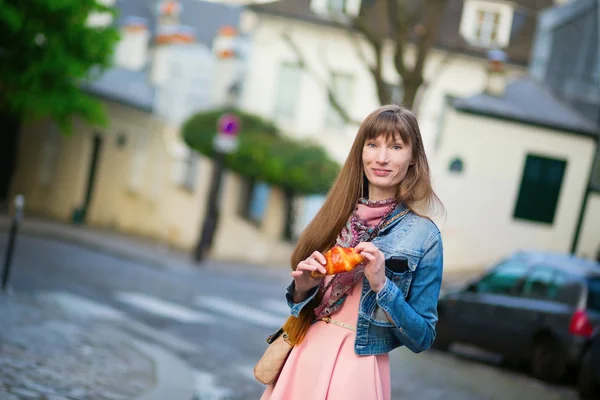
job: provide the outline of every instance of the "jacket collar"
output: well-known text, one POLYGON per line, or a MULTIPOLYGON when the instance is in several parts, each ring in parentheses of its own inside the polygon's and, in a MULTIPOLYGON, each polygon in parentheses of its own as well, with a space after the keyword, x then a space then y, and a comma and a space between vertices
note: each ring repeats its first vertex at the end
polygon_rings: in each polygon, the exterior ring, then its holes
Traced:
POLYGON ((396 225, 400 221, 404 219, 408 215, 412 213, 405 203, 400 203, 394 210, 390 215, 388 219, 384 224, 380 231, 380 233, 384 232, 396 225))

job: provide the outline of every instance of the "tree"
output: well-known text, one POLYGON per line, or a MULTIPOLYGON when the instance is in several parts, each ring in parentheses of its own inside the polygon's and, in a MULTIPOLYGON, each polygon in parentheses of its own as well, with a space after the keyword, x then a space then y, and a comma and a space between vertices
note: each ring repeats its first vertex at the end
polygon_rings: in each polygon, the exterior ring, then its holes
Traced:
POLYGON ((79 90, 81 80, 91 77, 92 72, 99 73, 110 64, 114 46, 118 40, 118 32, 110 26, 91 26, 87 20, 92 13, 115 13, 112 9, 93 0, 0 0, 0 114, 6 118, 17 119, 45 116, 51 116, 63 131, 70 132, 73 116, 78 115, 91 124, 101 124, 105 122, 103 110, 99 102, 79 90))
MULTIPOLYGON (((387 53, 391 52, 394 67, 401 79, 403 90, 402 104, 413 109, 417 106, 417 95, 424 82, 423 71, 427 56, 434 44, 437 28, 440 24, 446 1, 442 0, 363 0, 359 14, 355 18, 344 15, 333 16, 344 28, 348 29, 359 56, 372 76, 380 104, 392 103, 392 92, 394 84, 386 81, 383 75, 383 69, 387 53), (414 47, 415 52, 414 63, 406 63, 406 50, 411 43, 414 47), (360 39, 364 39, 373 55, 371 59, 366 55, 360 39)), ((299 65, 315 78, 320 79, 307 63, 299 48, 287 32, 282 37, 297 55, 299 65)), ((334 91, 330 86, 326 84, 330 103, 346 122, 354 122, 338 100, 334 91)))

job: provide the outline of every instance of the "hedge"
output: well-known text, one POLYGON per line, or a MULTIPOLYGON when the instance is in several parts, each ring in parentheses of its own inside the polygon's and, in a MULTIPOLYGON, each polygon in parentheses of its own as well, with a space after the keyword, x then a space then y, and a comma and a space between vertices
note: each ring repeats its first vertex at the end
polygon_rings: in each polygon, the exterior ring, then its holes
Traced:
POLYGON ((193 116, 184 124, 182 133, 185 141, 188 145, 206 156, 213 157, 215 153, 212 145, 216 132, 216 126, 219 116, 225 112, 234 112, 241 120, 241 131, 238 137, 239 143, 237 151, 225 156, 225 166, 243 176, 261 181, 300 194, 323 194, 328 191, 339 170, 339 165, 329 157, 322 147, 311 143, 298 141, 282 136, 275 124, 255 115, 229 109, 220 109, 199 113, 193 116))

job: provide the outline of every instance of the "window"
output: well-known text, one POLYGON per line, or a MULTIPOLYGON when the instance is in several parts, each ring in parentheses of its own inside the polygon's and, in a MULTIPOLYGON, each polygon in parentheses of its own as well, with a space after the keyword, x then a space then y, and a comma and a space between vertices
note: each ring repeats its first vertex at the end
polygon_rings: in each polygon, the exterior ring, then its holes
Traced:
POLYGON ((452 173, 459 174, 463 172, 464 165, 462 159, 459 157, 453 158, 449 165, 449 172, 452 173))
POLYGON ((333 18, 344 15, 355 17, 359 14, 361 6, 362 0, 310 0, 310 8, 315 14, 328 17, 333 17, 333 18))
POLYGON ((566 161, 538 156, 532 155, 527 155, 518 197, 514 213, 514 218, 552 224, 554 220, 557 205, 566 166, 566 161))
POLYGON ((556 296, 557 290, 556 274, 552 269, 541 267, 535 267, 525 282, 522 291, 522 296, 525 297, 539 299, 552 299, 556 296))
POLYGON ((302 73, 300 66, 296 63, 284 62, 280 68, 279 76, 276 88, 275 102, 274 107, 274 117, 279 120, 291 121, 295 118, 299 94, 300 84, 302 73))
MULTIPOLYGON (((340 106, 348 113, 352 101, 353 83, 354 79, 351 75, 339 73, 333 73, 331 79, 331 89, 340 106)), ((345 126, 345 121, 338 111, 331 103, 328 95, 328 111, 326 117, 326 125, 328 128, 341 129, 345 126)))
POLYGON ((346 9, 346 6, 347 0, 327 0, 327 10, 331 13, 344 13, 346 9))
POLYGON ((517 294, 517 285, 523 278, 528 268, 528 266, 519 260, 509 260, 498 266, 489 274, 482 279, 477 285, 477 292, 495 294, 517 294))
POLYGON ((42 149, 42 153, 38 173, 39 183, 46 186, 51 184, 56 170, 59 149, 60 145, 60 133, 56 125, 51 124, 48 131, 46 133, 42 149))
POLYGON ((515 11, 514 6, 510 3, 498 2, 483 0, 464 0, 463 9, 460 25, 460 33, 470 45, 493 49, 503 48, 509 45, 515 11))
POLYGON ((600 312, 600 278, 594 278, 588 280, 588 293, 587 308, 595 311, 600 312))
POLYGON ((132 190, 138 191, 142 188, 149 150, 149 134, 142 132, 137 134, 134 152, 132 162, 129 180, 129 185, 132 190))
POLYGON ((498 33, 500 24, 501 16, 500 12, 481 10, 482 9, 476 11, 476 18, 473 35, 476 42, 486 47, 490 47, 498 42, 498 33))
POLYGON ((269 200, 271 188, 267 184, 260 182, 246 181, 245 187, 242 189, 245 193, 240 204, 242 216, 257 224, 261 223, 265 216, 269 200))

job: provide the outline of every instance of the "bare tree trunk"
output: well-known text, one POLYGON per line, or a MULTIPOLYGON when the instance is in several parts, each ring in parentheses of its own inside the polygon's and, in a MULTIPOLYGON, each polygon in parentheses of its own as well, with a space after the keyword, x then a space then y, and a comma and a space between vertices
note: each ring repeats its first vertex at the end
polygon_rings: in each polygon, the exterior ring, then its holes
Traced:
MULTIPOLYGON (((445 4, 445 0, 429 0, 425 2, 425 11, 423 24, 419 24, 414 27, 414 31, 418 38, 416 45, 416 59, 414 67, 408 72, 403 66, 404 74, 398 70, 403 79, 404 87, 404 93, 403 104, 410 108, 414 105, 415 100, 419 87, 424 83, 423 72, 427 56, 434 44, 438 27, 441 21, 445 4)), ((402 55, 397 54, 397 57, 402 55)))

